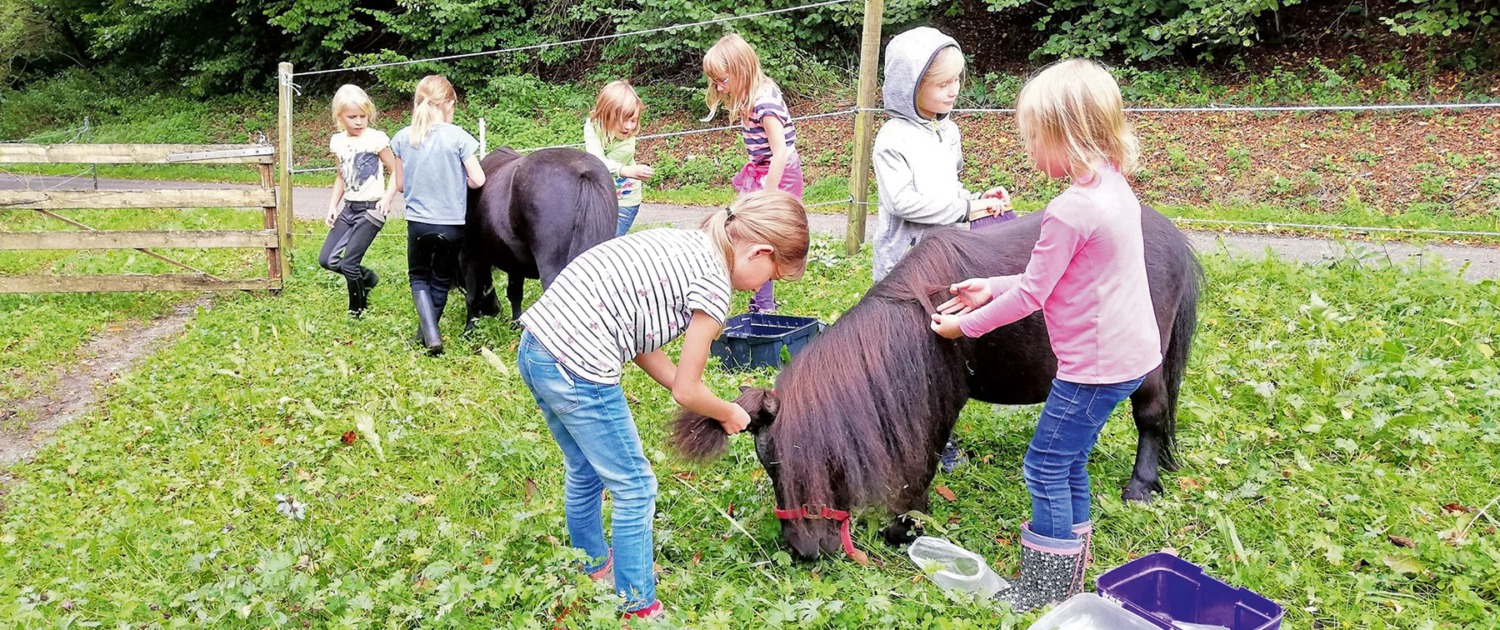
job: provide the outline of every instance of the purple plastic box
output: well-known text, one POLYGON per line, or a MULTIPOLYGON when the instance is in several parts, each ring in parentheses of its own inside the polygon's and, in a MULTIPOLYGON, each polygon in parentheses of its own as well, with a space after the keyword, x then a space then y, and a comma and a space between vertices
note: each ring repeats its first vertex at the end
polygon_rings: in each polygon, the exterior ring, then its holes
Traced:
POLYGON ((1232 630, 1275 630, 1280 627, 1283 611, 1279 605, 1248 589, 1233 587, 1205 574, 1201 567, 1167 553, 1154 553, 1131 561, 1099 576, 1096 587, 1100 595, 1120 603, 1123 607, 1162 628, 1175 628, 1173 621, 1226 627, 1232 630))
POLYGON ((981 217, 970 222, 970 231, 983 230, 1017 218, 1017 216, 1014 211, 1006 211, 999 215, 981 217))

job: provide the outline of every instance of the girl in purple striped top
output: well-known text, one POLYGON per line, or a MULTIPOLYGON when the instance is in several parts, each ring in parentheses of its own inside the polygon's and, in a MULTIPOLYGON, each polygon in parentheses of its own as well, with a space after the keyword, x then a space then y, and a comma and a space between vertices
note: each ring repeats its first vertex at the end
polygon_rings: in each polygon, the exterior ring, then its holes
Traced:
MULTIPOLYGON (((800 160, 795 147, 796 133, 792 117, 775 82, 763 73, 756 51, 738 34, 729 34, 720 39, 706 54, 703 61, 703 70, 708 83, 706 99, 710 111, 704 122, 712 120, 723 103, 731 120, 740 124, 742 137, 750 160, 733 179, 732 183, 741 196, 770 186, 789 193, 801 199, 803 191, 803 175, 800 160)), ((767 282, 755 295, 750 304, 751 312, 775 313, 776 307, 771 283, 767 282)))

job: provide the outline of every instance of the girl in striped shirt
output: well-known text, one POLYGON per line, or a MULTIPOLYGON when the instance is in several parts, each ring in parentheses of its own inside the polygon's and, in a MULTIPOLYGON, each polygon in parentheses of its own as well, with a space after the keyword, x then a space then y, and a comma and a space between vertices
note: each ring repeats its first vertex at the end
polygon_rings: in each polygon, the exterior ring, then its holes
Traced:
MULTIPOLYGON (((787 192, 801 199, 803 191, 803 175, 799 156, 795 147, 796 135, 794 123, 777 84, 763 73, 756 51, 738 34, 729 34, 720 39, 705 55, 702 66, 709 85, 705 96, 710 112, 703 122, 711 120, 723 103, 731 120, 741 125, 741 134, 750 160, 732 180, 735 189, 742 195, 769 187, 787 192)), ((771 313, 777 311, 772 286, 769 281, 757 291, 749 306, 752 312, 771 313)))
POLYGON ((719 398, 701 381, 711 345, 725 323, 732 289, 750 291, 774 279, 793 280, 803 273, 809 245, 806 213, 799 199, 780 191, 752 192, 705 219, 698 230, 654 229, 628 234, 593 247, 568 264, 539 299, 519 320, 524 329, 518 347, 518 367, 562 452, 565 465, 565 516, 571 543, 591 558, 583 568, 594 579, 612 581, 628 618, 660 616, 653 575, 654 548, 652 526, 658 483, 644 452, 621 385, 623 364, 632 360, 688 410, 720 420, 727 434, 743 431, 751 419, 743 408, 719 398), (613 541, 607 539, 602 526, 601 493, 606 488, 612 496, 613 541), (662 347, 680 335, 685 339, 675 365, 662 347))

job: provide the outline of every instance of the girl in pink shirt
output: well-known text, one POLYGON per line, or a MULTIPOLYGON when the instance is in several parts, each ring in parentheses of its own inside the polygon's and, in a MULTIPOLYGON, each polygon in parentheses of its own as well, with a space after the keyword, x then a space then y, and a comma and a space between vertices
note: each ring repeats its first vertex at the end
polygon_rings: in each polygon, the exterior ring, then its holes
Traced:
POLYGON ((1106 69, 1091 61, 1069 60, 1052 65, 1027 83, 1017 101, 1017 120, 1028 154, 1049 177, 1071 179, 1071 186, 1046 206, 1038 240, 1023 274, 965 280, 949 288, 954 295, 932 316, 931 329, 946 338, 978 337, 1041 309, 1059 368, 1023 462, 1023 475, 1032 498, 1032 520, 1022 525, 1022 570, 1014 585, 995 596, 1022 612, 1065 599, 1080 591, 1092 543, 1088 457, 1110 413, 1162 362, 1161 340, 1147 283, 1140 204, 1124 176, 1135 169, 1140 147, 1124 115, 1119 87, 1106 69))

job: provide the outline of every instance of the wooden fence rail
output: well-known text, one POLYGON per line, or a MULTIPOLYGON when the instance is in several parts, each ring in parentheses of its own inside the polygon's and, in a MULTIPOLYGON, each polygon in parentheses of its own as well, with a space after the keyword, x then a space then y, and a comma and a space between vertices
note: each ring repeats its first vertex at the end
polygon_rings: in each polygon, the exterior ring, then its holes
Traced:
POLYGON ((243 290, 281 290, 289 264, 291 213, 289 201, 280 204, 273 179, 274 147, 254 145, 140 145, 112 144, 44 145, 0 145, 0 164, 162 164, 169 163, 248 164, 259 170, 260 182, 257 187, 159 190, 0 190, 0 211, 34 211, 73 226, 76 231, 0 232, 0 251, 53 250, 137 250, 186 270, 191 273, 0 276, 0 293, 243 290), (160 209, 219 208, 260 209, 264 216, 263 230, 98 230, 54 211, 80 209, 160 209), (157 248, 176 249, 264 248, 267 272, 263 278, 223 279, 151 250, 157 248))

